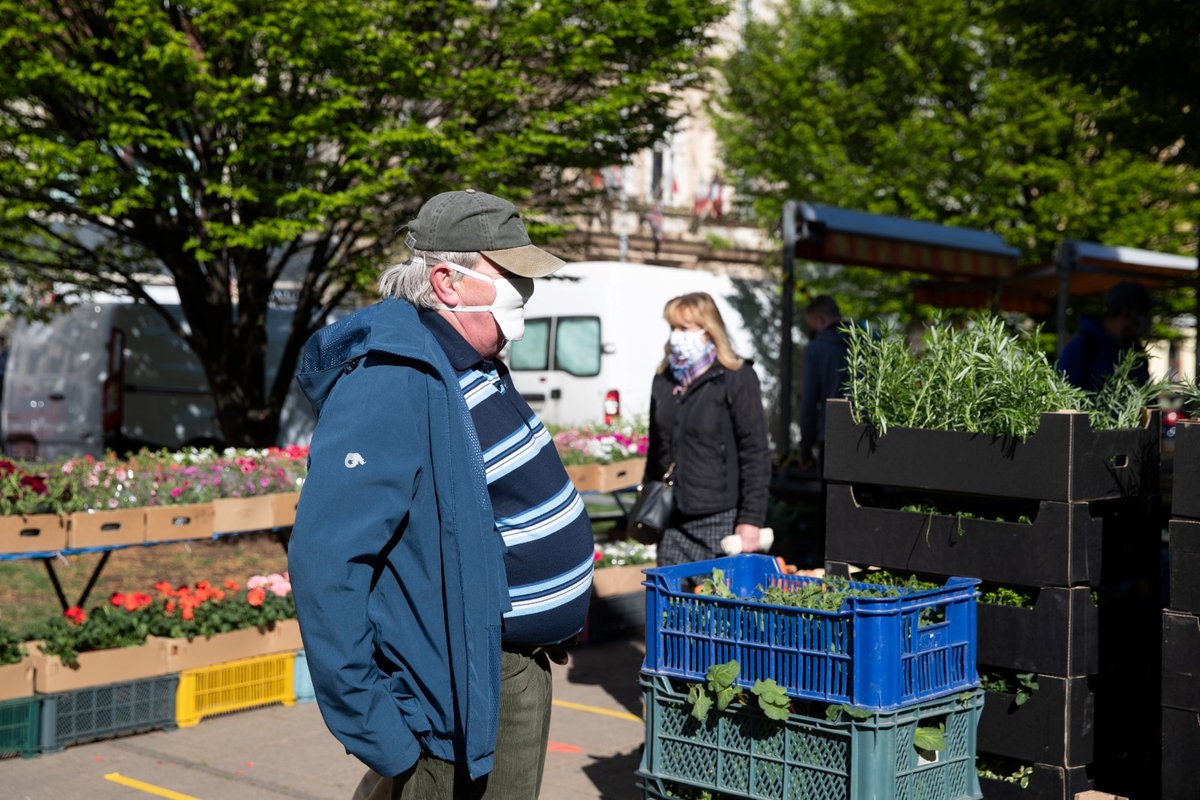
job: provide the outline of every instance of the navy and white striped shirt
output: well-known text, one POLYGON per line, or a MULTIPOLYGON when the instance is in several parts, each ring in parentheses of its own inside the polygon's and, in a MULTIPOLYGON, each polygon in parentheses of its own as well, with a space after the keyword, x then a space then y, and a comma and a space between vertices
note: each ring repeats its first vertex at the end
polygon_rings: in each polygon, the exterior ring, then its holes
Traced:
POLYGON ((583 502, 566 473, 547 430, 515 388, 505 365, 482 358, 439 313, 422 311, 420 319, 442 347, 457 375, 477 431, 498 532, 507 546, 505 564, 512 609, 503 616, 503 645, 522 647, 553 644, 569 639, 582 629, 589 605, 594 551, 591 526, 583 502))

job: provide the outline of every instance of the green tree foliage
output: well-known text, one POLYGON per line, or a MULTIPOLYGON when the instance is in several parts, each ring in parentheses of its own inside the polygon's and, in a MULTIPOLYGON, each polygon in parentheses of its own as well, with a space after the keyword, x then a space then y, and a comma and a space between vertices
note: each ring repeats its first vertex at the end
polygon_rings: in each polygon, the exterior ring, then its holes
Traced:
MULTIPOLYGON (((763 219, 774 223, 786 198, 805 199, 873 212, 995 231, 1023 250, 1029 263, 1047 263, 1063 238, 1089 239, 1171 251, 1190 240, 1197 210, 1193 170, 1120 145, 1098 123, 1118 101, 1082 89, 1056 76, 1024 69, 1014 46, 1013 32, 984 4, 951 0, 784 0, 774 17, 749 23, 744 46, 723 62, 716 120, 725 158, 763 219)), ((819 271, 807 276, 816 289, 831 276, 819 271)), ((888 285, 874 274, 874 290, 887 293, 888 285)), ((892 281, 892 307, 902 293, 892 281)))
POLYGON ((1134 151, 1154 154, 1164 160, 1178 159, 1195 166, 1200 162, 1200 62, 1194 57, 1200 36, 1200 20, 1192 4, 1183 0, 1145 0, 1135 3, 1104 0, 1082 3, 1063 0, 993 0, 1006 24, 1015 32, 1013 40, 1021 63, 1042 75, 1067 78, 1099 96, 1113 100, 1099 120, 1102 127, 1134 151))
POLYGON ((563 169, 607 165, 658 140, 673 125, 670 98, 701 78, 695 66, 709 42, 707 31, 725 10, 720 0, 650 0, 633 4, 599 0, 192 0, 0 0, 0 222, 0 263, 11 278, 60 279, 82 286, 117 288, 149 301, 141 287, 147 275, 167 272, 179 289, 186 328, 164 313, 205 364, 223 432, 232 445, 271 443, 300 346, 328 311, 387 255, 397 231, 428 195, 467 185, 546 205, 570 196, 563 169), (275 384, 265 385, 265 308, 282 275, 295 280, 296 319, 275 384))

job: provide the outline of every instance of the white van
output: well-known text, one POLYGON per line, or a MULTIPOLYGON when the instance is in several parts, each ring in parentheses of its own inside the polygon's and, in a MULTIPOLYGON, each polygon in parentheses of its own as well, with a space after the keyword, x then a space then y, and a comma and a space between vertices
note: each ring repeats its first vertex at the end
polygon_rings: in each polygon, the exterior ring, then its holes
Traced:
MULTIPOLYGON (((13 457, 49 459, 76 454, 102 455, 106 449, 117 449, 223 445, 211 393, 200 361, 180 337, 176 336, 153 308, 120 296, 98 294, 45 322, 19 322, 13 332, 4 381, 0 424, 4 432, 4 452, 13 457)), ((307 443, 314 423, 309 405, 295 390, 289 394, 281 424, 280 443, 307 443)), ((268 314, 268 365, 278 364, 291 317, 289 310, 271 309, 268 314)), ((149 294, 175 316, 182 317, 174 287, 146 287, 149 294)), ((268 366, 268 381, 273 377, 274 367, 268 366)))
POLYGON ((728 329, 733 347, 740 355, 753 356, 751 335, 731 301, 737 292, 733 278, 704 271, 617 262, 582 262, 568 264, 552 276, 537 280, 534 293, 525 308, 525 331, 523 339, 509 346, 506 358, 515 385, 545 423, 555 425, 603 424, 618 415, 630 418, 648 414, 652 378, 664 355, 669 328, 662 315, 666 301, 685 293, 703 291, 713 296, 728 329))

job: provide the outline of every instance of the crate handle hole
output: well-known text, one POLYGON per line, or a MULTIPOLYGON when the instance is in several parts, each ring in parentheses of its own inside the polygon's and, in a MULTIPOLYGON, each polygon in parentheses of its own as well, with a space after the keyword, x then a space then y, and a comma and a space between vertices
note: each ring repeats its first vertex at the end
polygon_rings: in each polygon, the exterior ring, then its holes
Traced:
POLYGON ((117 522, 107 522, 100 525, 100 530, 105 532, 110 531, 114 531, 118 530, 122 527, 121 523, 117 522))
POLYGON ((35 537, 39 536, 41 532, 40 528, 25 528, 20 530, 19 535, 21 537, 35 537))
POLYGON ((184 526, 190 524, 191 518, 187 516, 176 516, 171 518, 171 526, 184 526))
POLYGON ((1111 457, 1110 460, 1110 464, 1116 469, 1123 469, 1129 467, 1130 460, 1128 455, 1119 454, 1111 457))

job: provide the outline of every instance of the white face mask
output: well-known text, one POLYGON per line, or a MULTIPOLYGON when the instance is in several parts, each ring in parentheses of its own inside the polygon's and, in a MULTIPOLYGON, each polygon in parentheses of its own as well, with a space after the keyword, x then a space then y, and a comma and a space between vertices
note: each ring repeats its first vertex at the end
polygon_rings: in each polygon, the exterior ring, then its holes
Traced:
POLYGON ((696 330, 675 330, 670 333, 669 344, 673 355, 679 360, 694 361, 703 355, 707 348, 707 334, 703 329, 696 330))
POLYGON ((507 341, 519 341, 524 335, 524 305, 532 295, 534 290, 533 279, 517 276, 493 277, 450 262, 441 262, 452 269, 476 279, 493 284, 496 290, 495 298, 491 304, 486 306, 458 306, 453 308, 438 304, 438 308, 454 312, 490 312, 507 341))

